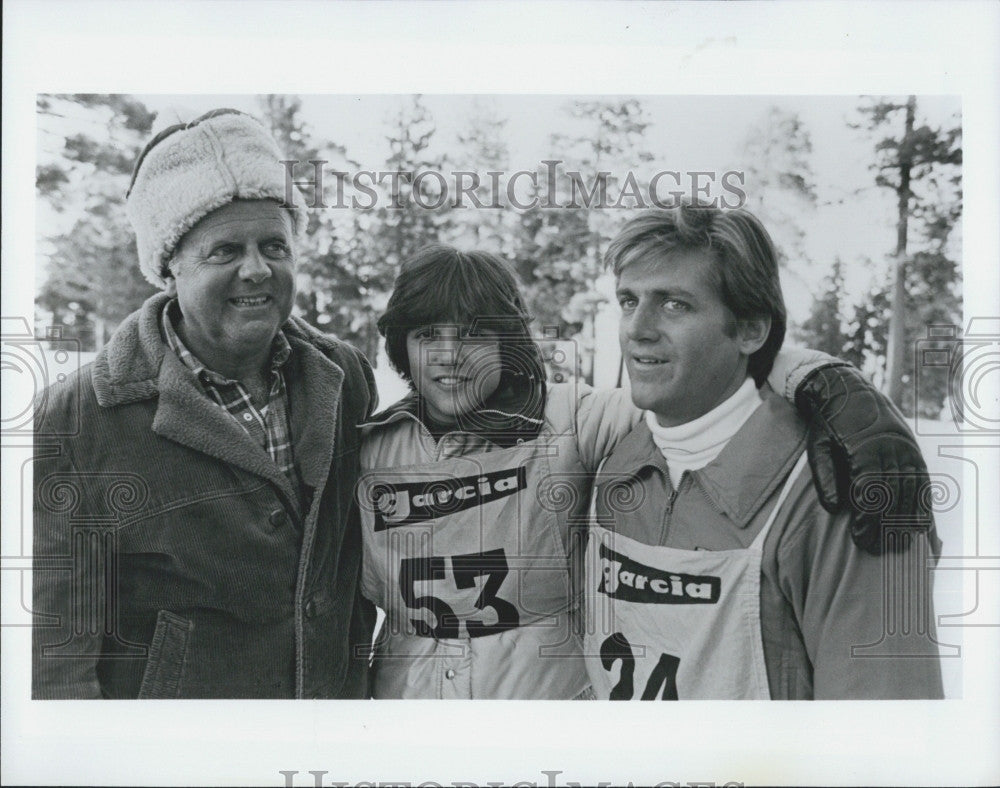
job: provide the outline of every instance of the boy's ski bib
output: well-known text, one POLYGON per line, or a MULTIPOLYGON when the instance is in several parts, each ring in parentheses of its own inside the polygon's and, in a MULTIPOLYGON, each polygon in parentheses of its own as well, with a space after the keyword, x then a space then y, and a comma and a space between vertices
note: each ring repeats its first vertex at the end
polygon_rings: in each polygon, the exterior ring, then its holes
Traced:
POLYGON ((587 667, 597 698, 619 700, 736 699, 770 699, 760 624, 760 578, 763 542, 807 458, 804 453, 789 475, 762 530, 747 549, 720 551, 691 551, 643 544, 598 526, 593 503, 585 572, 586 625, 585 646, 587 667))
MULTIPOLYGON (((413 697, 440 694, 432 685, 439 680, 434 660, 444 667, 441 655, 481 652, 493 635, 506 651, 499 673, 506 677, 503 692, 526 692, 517 672, 554 673, 547 685, 554 692, 575 694, 587 685, 579 638, 570 631, 568 614, 572 598, 567 547, 559 531, 556 513, 541 505, 545 498, 540 488, 550 473, 546 447, 527 445, 432 463, 368 472, 360 481, 358 497, 362 513, 365 555, 362 581, 364 593, 387 612, 375 692, 413 693, 413 697), (555 652, 576 654, 572 662, 579 675, 571 680, 566 674, 569 663, 555 652), (540 643, 552 655, 539 658, 540 643)), ((486 657, 477 670, 490 671, 486 657)))

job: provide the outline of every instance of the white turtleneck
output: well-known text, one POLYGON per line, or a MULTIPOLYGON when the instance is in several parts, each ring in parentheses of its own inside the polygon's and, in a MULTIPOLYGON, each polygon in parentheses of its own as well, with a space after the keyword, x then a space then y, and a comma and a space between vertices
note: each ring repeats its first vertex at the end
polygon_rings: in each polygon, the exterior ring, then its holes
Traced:
POLYGON ((645 411, 646 420, 654 441, 666 460, 672 485, 676 488, 684 471, 702 468, 714 460, 762 402, 752 378, 748 377, 739 389, 730 397, 709 412, 694 420, 674 427, 661 427, 652 411, 645 411))

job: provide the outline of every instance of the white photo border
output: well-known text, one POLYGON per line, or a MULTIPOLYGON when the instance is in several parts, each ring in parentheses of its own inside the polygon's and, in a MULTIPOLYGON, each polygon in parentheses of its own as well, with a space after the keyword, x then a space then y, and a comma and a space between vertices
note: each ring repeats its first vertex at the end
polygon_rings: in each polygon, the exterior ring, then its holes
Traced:
MULTIPOLYGON (((39 93, 495 93, 728 95, 733 94, 950 94, 962 99, 965 155, 964 290, 966 317, 999 315, 1000 207, 1000 59, 996 39, 1000 6, 987 3, 669 3, 377 4, 294 2, 15 2, 4 4, 3 95, 3 315, 32 315, 35 290, 34 205, 35 96, 39 93)), ((1000 780, 999 628, 964 629, 965 675, 963 701, 912 702, 608 704, 303 701, 108 703, 30 701, 30 628, 5 627, 2 633, 3 783, 285 785, 283 771, 297 771, 293 785, 314 785, 310 770, 325 771, 321 785, 398 782, 583 784, 736 783, 755 784, 990 784, 1000 780)), ((31 522, 22 507, 20 462, 5 445, 3 455, 3 529, 31 522)), ((14 572, 4 572, 3 617, 20 602, 14 572)), ((965 501, 970 505, 997 523, 996 501, 965 501)), ((1000 478, 994 465, 979 468, 980 479, 1000 478)))

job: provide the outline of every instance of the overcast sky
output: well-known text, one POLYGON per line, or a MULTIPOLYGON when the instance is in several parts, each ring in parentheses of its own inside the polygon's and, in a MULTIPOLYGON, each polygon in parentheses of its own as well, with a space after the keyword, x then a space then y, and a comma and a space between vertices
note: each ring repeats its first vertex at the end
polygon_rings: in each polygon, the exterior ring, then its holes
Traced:
MULTIPOLYGON (((795 212, 795 219, 805 233, 804 249, 808 262, 791 258, 783 272, 783 286, 792 323, 804 320, 834 258, 845 262, 845 289, 850 300, 857 300, 886 269, 895 241, 895 195, 873 184, 874 138, 847 125, 858 120, 859 96, 640 96, 649 124, 643 142, 655 159, 647 171, 722 171, 747 167, 744 149, 747 133, 762 121, 772 105, 799 116, 812 138, 813 150, 810 159, 820 205, 816 211, 795 212), (875 265, 863 264, 868 257, 875 265)), ((574 133, 573 121, 563 109, 577 96, 492 94, 479 96, 430 94, 423 97, 438 129, 432 143, 436 153, 452 152, 459 131, 466 131, 476 105, 492 106, 497 116, 505 119, 511 169, 537 170, 552 151, 548 140, 553 132, 574 133)), ((315 137, 345 146, 349 157, 361 163, 361 169, 381 169, 390 150, 386 138, 389 120, 410 95, 311 95, 302 95, 302 117, 315 137)), ((158 114, 153 131, 223 105, 258 114, 259 104, 254 94, 141 94, 137 97, 158 114)), ((63 120, 45 117, 37 153, 40 163, 58 152, 65 135, 82 132, 99 136, 102 127, 89 118, 71 116, 63 120)), ((961 109, 958 97, 919 96, 917 121, 937 126, 953 123, 961 109)), ((78 217, 67 211, 56 213, 39 204, 38 229, 41 236, 67 230, 78 217)), ((783 227, 768 227, 780 243, 783 227)), ((41 283, 46 273, 40 265, 35 280, 41 283)), ((745 185, 752 196, 753 183, 745 185)))
MULTIPOLYGON (((784 283, 791 317, 799 321, 807 315, 812 292, 837 255, 848 264, 846 290, 854 295, 870 286, 872 273, 857 262, 867 256, 882 264, 895 243, 895 198, 885 189, 875 188, 871 167, 874 140, 863 131, 851 129, 847 123, 858 120, 858 96, 640 96, 650 125, 645 134, 646 148, 655 155, 654 169, 723 171, 744 164, 743 148, 748 131, 762 120, 771 105, 798 114, 813 139, 812 163, 821 208, 798 219, 806 234, 805 247, 813 266, 793 265, 784 283)), ((425 94, 424 100, 439 128, 433 142, 438 152, 447 152, 473 112, 474 102, 494 106, 499 117, 506 118, 512 169, 534 169, 551 153, 548 140, 552 131, 570 131, 573 123, 562 110, 574 96, 497 94, 481 96, 425 94)), ((303 95, 302 117, 317 136, 344 145, 349 155, 368 169, 379 169, 387 157, 386 122, 408 95, 303 95)), ((139 95, 140 100, 159 113, 156 129, 224 105, 255 113, 259 108, 254 95, 139 95)), ((935 127, 949 123, 961 112, 958 97, 920 96, 918 103, 920 118, 935 127)))

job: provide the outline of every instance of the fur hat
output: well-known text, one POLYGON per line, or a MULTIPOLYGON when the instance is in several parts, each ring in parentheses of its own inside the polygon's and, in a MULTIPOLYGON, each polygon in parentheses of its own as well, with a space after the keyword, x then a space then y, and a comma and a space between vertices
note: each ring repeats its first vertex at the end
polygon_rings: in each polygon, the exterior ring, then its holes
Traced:
POLYGON ((272 199, 289 208, 297 234, 304 230, 307 217, 301 205, 297 188, 291 184, 286 185, 285 168, 280 162, 284 159, 275 141, 261 123, 251 116, 234 110, 215 110, 190 123, 173 126, 161 132, 148 144, 136 163, 126 201, 126 212, 135 232, 141 271, 147 280, 163 289, 166 285, 163 274, 167 262, 182 236, 206 215, 236 199, 272 199), (291 188, 293 205, 285 204, 286 188, 291 188))

